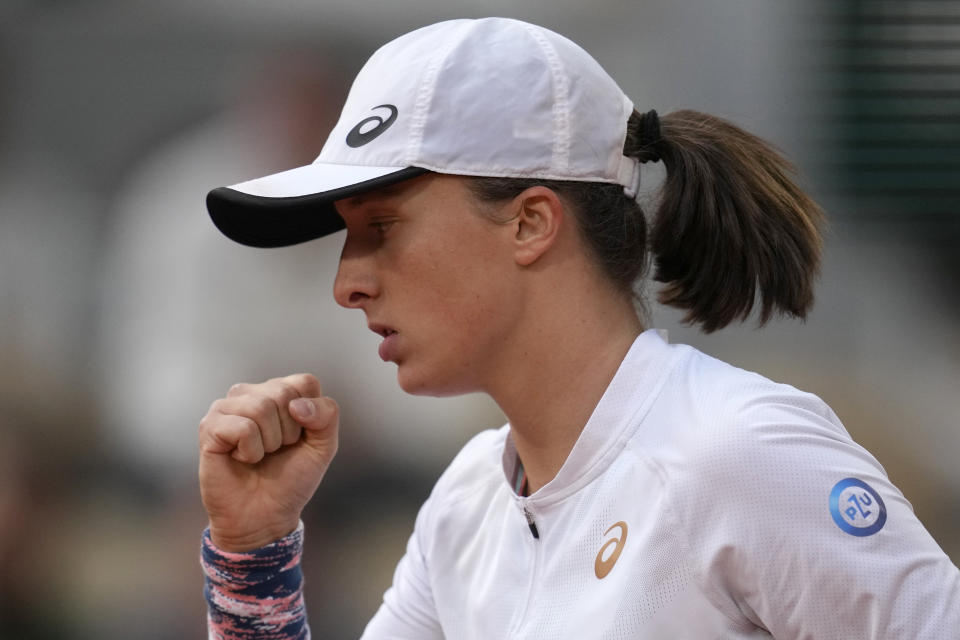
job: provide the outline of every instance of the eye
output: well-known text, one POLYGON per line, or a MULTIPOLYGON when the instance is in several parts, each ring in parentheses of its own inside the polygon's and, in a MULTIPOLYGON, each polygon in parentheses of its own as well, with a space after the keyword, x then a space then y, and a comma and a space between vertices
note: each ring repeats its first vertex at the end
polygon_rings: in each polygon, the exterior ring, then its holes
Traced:
POLYGON ((387 232, 394 223, 394 221, 384 221, 372 221, 369 225, 375 232, 381 235, 387 232))

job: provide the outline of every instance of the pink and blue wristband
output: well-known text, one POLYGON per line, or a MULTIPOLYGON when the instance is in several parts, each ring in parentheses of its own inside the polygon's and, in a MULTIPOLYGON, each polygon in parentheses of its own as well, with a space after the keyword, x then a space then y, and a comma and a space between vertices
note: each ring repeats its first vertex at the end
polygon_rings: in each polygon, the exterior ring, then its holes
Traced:
POLYGON ((204 591, 208 606, 208 631, 210 640, 309 640, 310 636, 303 596, 303 579, 300 566, 303 544, 303 522, 294 532, 264 547, 244 552, 230 552, 219 549, 211 542, 209 529, 204 532, 201 553, 201 564, 206 577, 204 591))

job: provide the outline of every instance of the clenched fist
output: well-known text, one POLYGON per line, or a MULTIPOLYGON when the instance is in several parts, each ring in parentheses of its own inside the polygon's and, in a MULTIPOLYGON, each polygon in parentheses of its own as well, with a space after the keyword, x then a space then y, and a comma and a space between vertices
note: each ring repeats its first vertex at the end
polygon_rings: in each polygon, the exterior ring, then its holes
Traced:
POLYGON ((302 510, 315 491, 337 450, 339 408, 331 398, 323 397, 319 381, 310 374, 297 374, 256 384, 239 384, 232 386, 226 397, 215 401, 199 424, 199 477, 202 501, 209 515, 211 539, 220 548, 230 551, 242 551, 260 547, 288 534, 297 527, 302 510))

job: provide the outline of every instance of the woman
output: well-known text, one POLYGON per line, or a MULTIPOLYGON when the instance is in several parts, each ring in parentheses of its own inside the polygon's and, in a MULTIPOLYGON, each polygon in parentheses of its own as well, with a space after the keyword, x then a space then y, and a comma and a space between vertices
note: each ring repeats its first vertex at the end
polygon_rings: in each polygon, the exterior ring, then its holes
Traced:
MULTIPOLYGON (((405 35, 379 50, 358 75, 337 126, 314 164, 210 193, 207 205, 217 226, 236 241, 257 246, 283 246, 347 228, 334 294, 340 305, 364 311, 370 329, 382 335, 380 357, 397 365, 398 383, 409 393, 444 395, 478 391, 489 393, 509 419, 506 427, 477 435, 452 462, 425 503, 384 603, 367 628, 364 638, 948 638, 960 626, 960 574, 924 529, 874 458, 852 441, 835 415, 818 398, 722 363, 685 346, 668 344, 637 315, 635 288, 652 256, 661 302, 687 310, 687 319, 709 332, 748 316, 756 301, 762 323, 776 313, 805 316, 819 260, 819 209, 787 178, 788 166, 767 144, 725 121, 697 112, 641 113, 588 54, 555 33, 510 19, 444 22, 405 35), (642 162, 663 161, 667 174, 649 235, 636 198, 642 162)), ((301 588, 299 516, 337 451, 338 409, 313 376, 302 374, 234 387, 212 406, 200 425, 200 485, 210 521, 203 548, 212 637, 308 638, 301 588)))

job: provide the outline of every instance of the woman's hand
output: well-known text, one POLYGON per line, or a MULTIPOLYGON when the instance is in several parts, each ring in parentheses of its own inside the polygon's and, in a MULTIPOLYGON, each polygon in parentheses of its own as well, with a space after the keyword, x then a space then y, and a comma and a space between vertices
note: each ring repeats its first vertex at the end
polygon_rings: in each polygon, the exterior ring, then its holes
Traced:
POLYGON ((239 384, 232 386, 226 397, 215 401, 199 424, 199 478, 202 501, 209 515, 211 539, 219 548, 230 551, 242 551, 260 547, 288 534, 297 527, 302 510, 315 491, 337 450, 339 408, 331 398, 323 397, 319 381, 311 374, 297 374, 256 384, 239 384))

